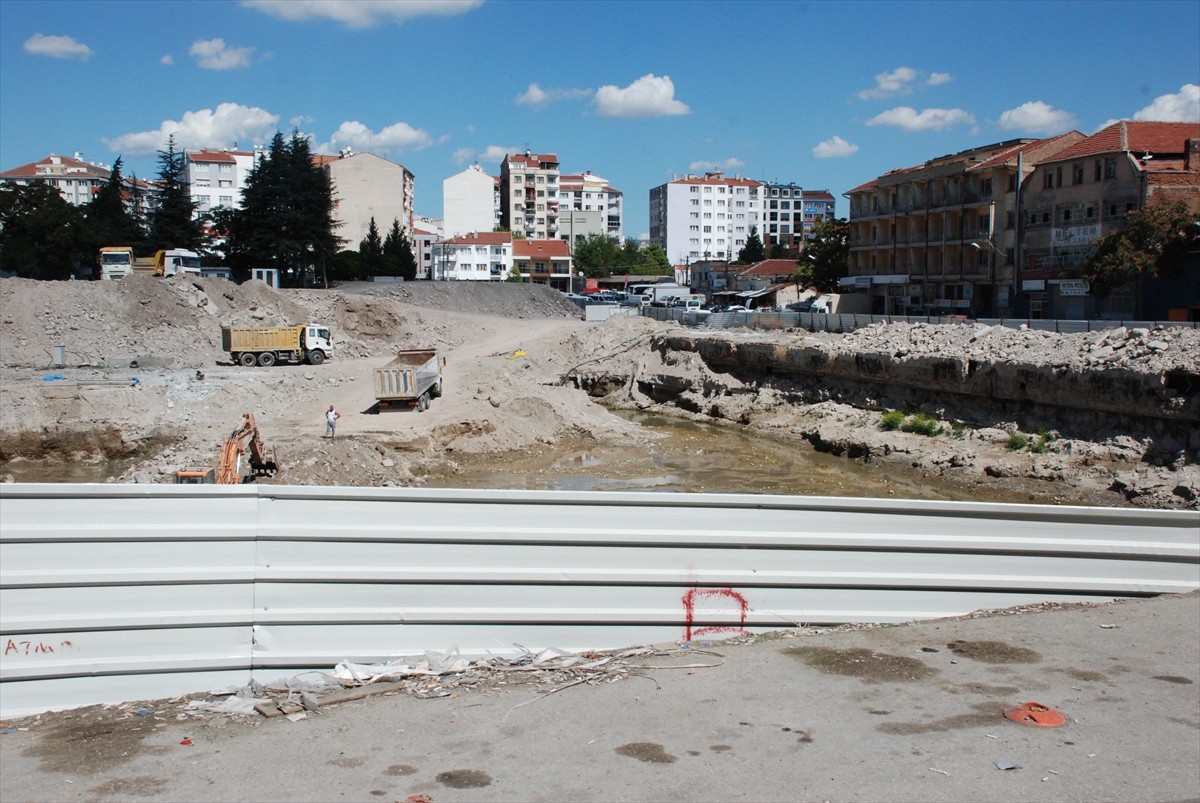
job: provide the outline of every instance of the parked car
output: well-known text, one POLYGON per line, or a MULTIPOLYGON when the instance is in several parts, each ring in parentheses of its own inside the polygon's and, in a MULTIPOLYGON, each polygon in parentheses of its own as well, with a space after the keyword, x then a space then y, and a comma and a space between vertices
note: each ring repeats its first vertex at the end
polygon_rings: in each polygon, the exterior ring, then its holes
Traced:
POLYGON ((806 300, 804 301, 794 302, 787 305, 785 310, 795 312, 809 312, 812 310, 814 303, 812 300, 806 300))

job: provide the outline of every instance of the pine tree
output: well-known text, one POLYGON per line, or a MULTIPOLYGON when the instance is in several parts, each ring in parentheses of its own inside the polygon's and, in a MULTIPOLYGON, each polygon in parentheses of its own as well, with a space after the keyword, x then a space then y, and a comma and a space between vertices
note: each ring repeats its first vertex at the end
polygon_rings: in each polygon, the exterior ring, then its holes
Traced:
POLYGON ((403 231, 400 226, 398 219, 394 218, 392 225, 383 243, 382 250, 382 274, 388 276, 401 276, 401 242, 403 238, 403 231))
POLYGON ((411 281, 416 278, 418 270, 418 264, 410 241, 407 235, 402 234, 400 242, 399 263, 399 275, 406 281, 411 281))
POLYGON ((195 217, 196 205, 191 196, 186 170, 186 153, 175 150, 175 139, 173 134, 168 138, 167 149, 158 151, 159 174, 158 179, 160 193, 158 206, 150 215, 149 245, 151 250, 180 248, 196 250, 200 248, 203 240, 201 224, 195 217))
POLYGON ((119 156, 114 162, 109 178, 83 210, 88 223, 87 237, 96 248, 113 245, 139 246, 141 237, 136 222, 130 214, 125 196, 125 181, 121 172, 122 160, 119 156))
POLYGON ((751 226, 749 236, 744 247, 739 251, 737 261, 743 264, 754 264, 762 261, 765 257, 765 249, 756 226, 751 226))
POLYGON ((368 230, 366 235, 359 245, 360 267, 364 278, 380 275, 384 257, 383 245, 379 235, 375 220, 373 215, 370 220, 368 230))

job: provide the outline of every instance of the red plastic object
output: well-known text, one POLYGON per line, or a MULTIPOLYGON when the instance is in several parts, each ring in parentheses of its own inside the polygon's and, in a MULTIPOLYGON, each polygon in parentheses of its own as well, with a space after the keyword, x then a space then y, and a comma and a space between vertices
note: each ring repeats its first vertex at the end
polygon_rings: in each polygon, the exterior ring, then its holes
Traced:
POLYGON ((1036 702, 1026 702, 1012 708, 1007 709, 1004 713, 1005 718, 1018 723, 1038 727, 1058 727, 1066 724, 1067 718, 1056 710, 1036 702))
POLYGON ((181 740, 180 744, 184 746, 191 746, 193 743, 191 739, 189 738, 183 738, 185 739, 181 740))

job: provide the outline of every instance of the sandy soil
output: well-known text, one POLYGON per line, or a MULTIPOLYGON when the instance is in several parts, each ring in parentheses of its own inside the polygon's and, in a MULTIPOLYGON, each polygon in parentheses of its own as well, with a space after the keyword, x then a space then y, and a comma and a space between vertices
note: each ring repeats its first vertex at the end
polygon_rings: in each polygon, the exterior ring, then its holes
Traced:
MULTIPOLYGON (((651 348, 653 334, 679 329, 677 323, 622 316, 598 324, 583 321, 577 308, 546 287, 499 283, 416 283, 398 286, 352 285, 329 291, 275 291, 257 282, 238 286, 224 281, 134 276, 117 282, 47 283, 0 279, 0 475, 10 480, 19 466, 129 458, 113 481, 164 483, 181 467, 212 465, 221 442, 250 410, 284 470, 267 482, 328 485, 413 485, 469 461, 504 461, 505 455, 555 448, 567 442, 636 443, 658 437, 610 413, 605 405, 688 413, 645 397, 628 378, 680 359, 651 348), (336 357, 322 366, 282 365, 267 369, 236 367, 220 349, 220 325, 279 325, 304 322, 328 323, 334 333, 336 357), (447 357, 444 395, 423 411, 376 412, 371 372, 399 348, 436 348, 447 357), (619 376, 604 399, 592 397, 563 380, 575 370, 619 376), (331 403, 342 412, 336 439, 324 439, 324 412, 331 403), (66 366, 53 366, 55 346, 66 348, 66 366)), ((1200 477, 1188 455, 1154 466, 1143 459, 1153 451, 1149 435, 1107 432, 1060 440, 1047 453, 1012 453, 1004 426, 973 429, 942 439, 879 429, 880 411, 834 400, 797 406, 772 390, 713 371, 698 360, 674 367, 728 391, 720 415, 695 416, 759 430, 771 437, 904 468, 917 474, 979 487, 1000 487, 1066 503, 1196 508, 1200 477)), ((1027 344, 1060 361, 1066 353, 1094 362, 1098 342, 1068 343, 1033 332, 978 337, 978 348, 1029 359, 1027 344)), ((778 332, 771 337, 825 341, 830 348, 855 348, 853 337, 878 349, 879 337, 902 338, 913 349, 911 329, 845 335, 778 332)), ((1168 359, 1200 342, 1167 339, 1146 352, 1168 359)))

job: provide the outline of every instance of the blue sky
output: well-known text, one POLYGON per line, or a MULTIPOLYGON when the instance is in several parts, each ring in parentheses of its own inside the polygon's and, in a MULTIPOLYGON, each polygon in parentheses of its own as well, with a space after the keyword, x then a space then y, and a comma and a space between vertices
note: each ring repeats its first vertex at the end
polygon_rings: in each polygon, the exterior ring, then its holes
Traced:
POLYGON ((1200 120, 1200 2, 704 2, 538 2, 407 0, 92 1, 0 0, 0 169, 9 170, 54 152, 108 163, 123 155, 126 173, 152 179, 157 171, 155 153, 172 130, 181 148, 248 146, 297 127, 322 152, 371 151, 403 164, 416 175, 416 213, 440 218, 442 180, 477 160, 494 175, 505 151, 554 152, 566 173, 591 170, 625 193, 625 236, 645 236, 649 189, 680 175, 712 169, 833 192, 842 217, 849 207, 840 194, 891 169, 998 140, 1052 135, 1074 128, 1089 134, 1115 119, 1200 120))

